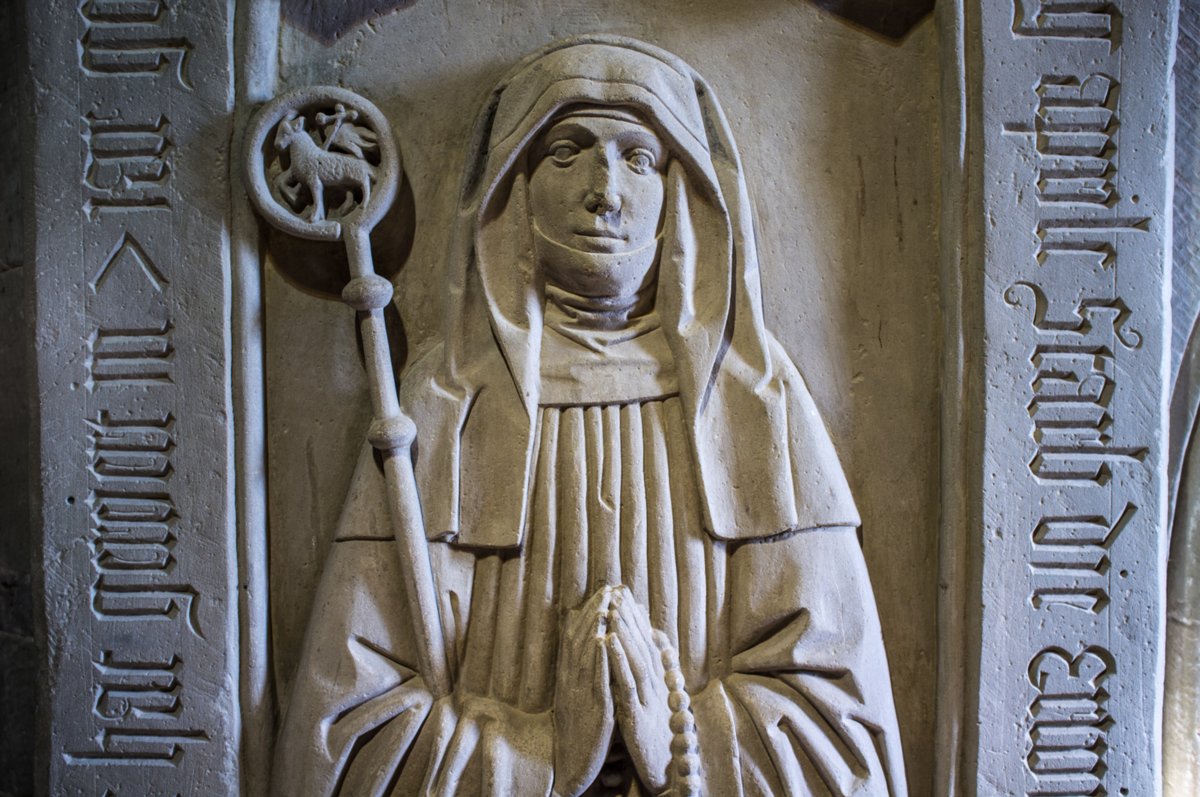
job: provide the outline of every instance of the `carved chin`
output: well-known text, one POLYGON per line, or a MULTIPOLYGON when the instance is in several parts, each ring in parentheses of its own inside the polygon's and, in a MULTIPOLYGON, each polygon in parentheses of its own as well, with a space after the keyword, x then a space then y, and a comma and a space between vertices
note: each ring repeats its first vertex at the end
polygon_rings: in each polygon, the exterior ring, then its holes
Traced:
POLYGON ((627 252, 613 253, 587 252, 550 240, 534 225, 534 244, 536 257, 546 281, 578 295, 593 298, 610 298, 629 297, 643 290, 655 279, 655 267, 658 261, 660 238, 655 238, 640 248, 627 252))

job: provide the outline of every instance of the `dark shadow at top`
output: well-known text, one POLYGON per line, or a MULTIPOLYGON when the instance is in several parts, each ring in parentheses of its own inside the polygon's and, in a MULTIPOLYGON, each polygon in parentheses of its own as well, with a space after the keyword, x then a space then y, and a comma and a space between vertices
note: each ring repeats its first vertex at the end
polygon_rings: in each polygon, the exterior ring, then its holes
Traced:
POLYGON ((343 34, 357 24, 397 10, 408 8, 415 4, 417 0, 281 0, 281 15, 285 20, 326 45, 331 45, 343 34))
POLYGON ((850 22, 893 41, 902 40, 923 19, 934 10, 934 0, 809 0, 813 5, 850 22))
MULTIPOLYGON (((326 45, 330 45, 351 28, 365 21, 415 5, 416 0, 281 0, 281 14, 285 20, 326 45)), ((809 0, 813 5, 858 26, 892 41, 901 41, 923 19, 932 12, 935 0, 809 0)))

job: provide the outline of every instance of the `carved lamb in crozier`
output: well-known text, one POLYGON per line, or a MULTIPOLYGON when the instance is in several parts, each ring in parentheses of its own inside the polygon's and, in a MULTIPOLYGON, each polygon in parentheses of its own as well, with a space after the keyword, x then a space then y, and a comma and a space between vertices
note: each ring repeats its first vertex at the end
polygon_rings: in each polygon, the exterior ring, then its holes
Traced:
POLYGON ((305 128, 305 119, 293 113, 279 123, 274 142, 276 149, 280 154, 288 153, 290 166, 276 178, 276 185, 280 192, 292 199, 300 185, 307 189, 313 202, 304 217, 310 222, 323 221, 326 217, 324 192, 326 188, 358 189, 361 195, 360 205, 364 205, 369 201, 371 184, 374 177, 374 167, 365 160, 349 155, 330 151, 319 146, 305 128))
MULTIPOLYGON (((861 519, 837 454, 800 372, 764 322, 751 200, 729 124, 711 86, 679 58, 644 42, 595 34, 550 44, 501 77, 468 139, 457 214, 443 222, 448 233, 445 332, 408 365, 397 390, 382 317, 393 286, 368 268, 367 210, 343 225, 352 278, 342 298, 358 311, 375 418, 336 527, 275 751, 271 788, 278 797, 332 797, 337 794, 540 795, 650 794, 680 796, 743 794, 906 797, 903 759, 881 630, 858 534, 861 519)), ((311 119, 318 147, 352 154, 350 112, 370 107, 363 101, 311 119)), ((385 196, 388 162, 381 148, 374 197, 385 196)), ((369 124, 378 145, 388 134, 386 119, 369 124)))

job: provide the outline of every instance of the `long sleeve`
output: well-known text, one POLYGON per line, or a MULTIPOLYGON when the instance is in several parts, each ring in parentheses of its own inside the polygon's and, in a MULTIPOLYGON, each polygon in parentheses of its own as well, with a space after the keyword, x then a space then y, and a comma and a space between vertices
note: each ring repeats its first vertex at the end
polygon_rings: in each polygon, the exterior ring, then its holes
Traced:
POLYGON ((404 607, 391 540, 355 540, 335 543, 317 594, 302 657, 277 746, 272 793, 297 797, 323 797, 339 793, 361 795, 377 794, 387 783, 365 783, 364 774, 392 772, 412 745, 434 702, 410 657, 404 607))
POLYGON ((552 724, 549 714, 527 714, 497 701, 460 694, 435 701, 410 662, 410 643, 392 541, 350 540, 336 543, 318 594, 306 647, 281 733, 273 781, 273 793, 293 797, 324 797, 337 794, 359 797, 396 794, 469 795, 547 794, 552 780, 552 724))
MULTIPOLYGON (((385 505, 383 478, 367 448, 356 472, 321 579, 279 737, 272 777, 272 793, 281 797, 355 797, 397 794, 532 795, 548 793, 552 779, 552 723, 548 714, 525 713, 497 701, 460 694, 436 701, 419 674, 403 580, 385 505)), ((442 617, 451 646, 458 651, 467 624, 475 557, 437 542, 429 550, 442 601, 442 617)))
POLYGON ((740 545, 729 557, 731 659, 728 673, 710 683, 693 701, 705 793, 730 795, 899 796, 907 795, 898 730, 877 612, 855 532, 850 527, 806 531, 781 540, 740 545))

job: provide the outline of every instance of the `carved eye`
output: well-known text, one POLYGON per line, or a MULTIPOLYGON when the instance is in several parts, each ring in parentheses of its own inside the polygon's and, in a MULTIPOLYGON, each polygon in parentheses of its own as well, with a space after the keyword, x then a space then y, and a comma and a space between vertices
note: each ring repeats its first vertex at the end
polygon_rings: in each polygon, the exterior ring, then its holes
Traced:
POLYGON ((649 151, 642 148, 631 150, 626 156, 626 160, 632 170, 639 174, 648 174, 656 168, 656 162, 653 154, 649 151))
POLYGON ((554 142, 548 149, 547 157, 553 161, 556 165, 563 166, 569 165, 576 157, 580 153, 580 149, 577 145, 570 141, 564 140, 554 142))

